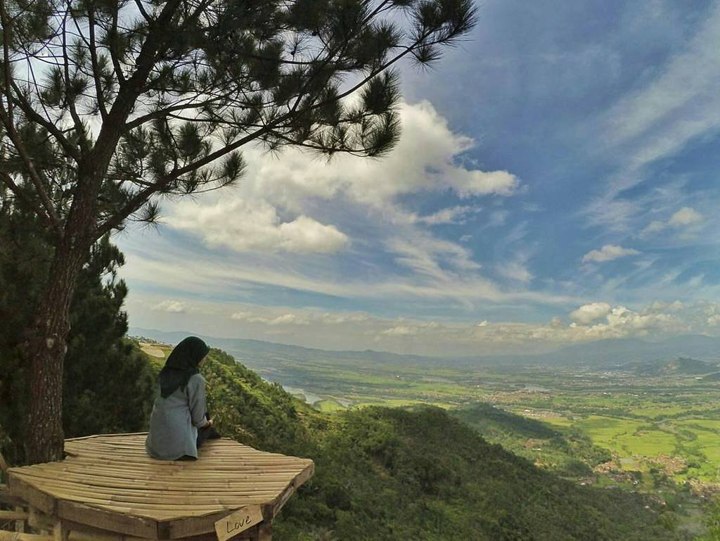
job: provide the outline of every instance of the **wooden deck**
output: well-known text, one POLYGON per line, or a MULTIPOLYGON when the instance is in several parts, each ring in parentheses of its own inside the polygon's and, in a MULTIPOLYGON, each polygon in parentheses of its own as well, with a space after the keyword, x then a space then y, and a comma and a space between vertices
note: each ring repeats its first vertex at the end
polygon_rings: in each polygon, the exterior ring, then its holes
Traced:
POLYGON ((224 439, 208 441, 201 450, 198 461, 160 461, 149 458, 144 449, 145 434, 107 435, 67 440, 65 447, 67 457, 64 461, 8 469, 8 488, 11 494, 21 498, 33 508, 73 529, 84 527, 135 537, 150 539, 176 539, 215 534, 214 524, 239 509, 260 509, 264 523, 268 524, 298 487, 312 476, 315 468, 311 460, 264 452, 224 439))

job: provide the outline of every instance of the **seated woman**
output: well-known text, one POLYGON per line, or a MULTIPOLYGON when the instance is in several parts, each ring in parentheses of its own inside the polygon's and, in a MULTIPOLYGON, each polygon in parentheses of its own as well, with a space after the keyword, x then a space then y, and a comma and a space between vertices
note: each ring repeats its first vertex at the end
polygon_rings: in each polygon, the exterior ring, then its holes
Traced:
POLYGON ((207 416, 205 385, 205 380, 199 373, 198 367, 209 352, 209 347, 198 337, 188 337, 181 341, 172 351, 159 375, 160 396, 155 400, 150 421, 150 427, 146 442, 146 450, 151 457, 164 460, 197 460, 199 446, 208 438, 219 437, 212 427, 212 420, 207 416))

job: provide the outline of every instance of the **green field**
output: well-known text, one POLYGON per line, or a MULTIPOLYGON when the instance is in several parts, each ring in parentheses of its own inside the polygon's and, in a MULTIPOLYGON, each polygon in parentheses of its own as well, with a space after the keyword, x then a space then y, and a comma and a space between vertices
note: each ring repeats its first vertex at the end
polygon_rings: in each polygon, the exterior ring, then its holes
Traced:
MULTIPOLYGON (((252 367, 277 381, 303 389, 321 397, 316 407, 326 411, 367 405, 410 406, 420 403, 432 404, 451 410, 460 410, 478 403, 491 404, 506 411, 541 422, 565 434, 572 432, 586 437, 596 446, 610 452, 612 460, 605 469, 651 475, 665 475, 681 487, 687 482, 711 490, 720 483, 720 383, 698 379, 696 374, 677 374, 649 376, 621 370, 593 372, 587 369, 532 367, 462 367, 380 363, 315 360, 275 359, 270 367, 265 359, 262 366, 252 367)), ((555 456, 550 460, 537 451, 526 451, 534 442, 506 440, 502 442, 539 464, 567 464, 555 456)))
POLYGON ((652 493, 681 516, 680 528, 691 538, 702 529, 702 517, 708 501, 720 494, 720 382, 699 380, 696 374, 667 374, 648 376, 628 370, 598 371, 566 367, 463 367, 315 360, 275 359, 253 368, 275 380, 321 397, 314 406, 325 411, 379 404, 396 407, 411 407, 417 404, 433 404, 454 412, 490 442, 496 443, 542 467, 579 483, 652 493))

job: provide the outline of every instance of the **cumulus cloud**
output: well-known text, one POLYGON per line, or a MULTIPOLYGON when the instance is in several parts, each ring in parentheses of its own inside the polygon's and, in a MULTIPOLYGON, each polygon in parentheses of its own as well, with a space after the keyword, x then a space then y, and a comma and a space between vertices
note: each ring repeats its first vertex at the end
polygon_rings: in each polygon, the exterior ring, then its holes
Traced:
POLYGON ((286 148, 276 158, 258 148, 246 150, 247 171, 241 187, 243 197, 265 199, 278 206, 296 211, 303 208, 303 201, 311 197, 326 200, 344 198, 354 202, 387 210, 394 205, 399 196, 424 191, 451 191, 461 198, 514 195, 520 185, 519 178, 506 171, 483 171, 461 160, 462 155, 476 144, 471 138, 452 132, 446 121, 428 101, 415 104, 402 103, 398 109, 403 133, 396 147, 384 158, 375 160, 346 155, 338 155, 329 160, 296 148, 286 148))
MULTIPOLYGON (((294 148, 286 148, 276 156, 252 147, 246 150, 247 171, 241 183, 233 188, 171 203, 166 221, 170 227, 193 235, 210 248, 262 254, 336 254, 365 263, 364 254, 383 254, 396 263, 387 282, 400 278, 404 283, 395 289, 409 296, 413 292, 425 295, 441 285, 453 281, 459 284, 484 283, 495 295, 499 291, 481 273, 475 255, 456 241, 437 238, 430 228, 434 225, 464 223, 480 211, 480 202, 472 198, 512 196, 521 184, 518 178, 505 171, 482 171, 463 156, 475 143, 471 138, 453 132, 443 117, 427 101, 416 104, 401 104, 399 111, 403 132, 396 148, 380 161, 339 154, 331 160, 294 148), (432 192, 454 195, 456 204, 426 215, 420 215, 407 208, 403 196, 432 192)), ((293 270, 291 278, 315 281, 317 267, 300 268, 296 259, 288 258, 282 262, 286 270, 293 270)), ((515 268, 515 274, 524 284, 528 275, 515 268)), ((276 276, 274 269, 267 268, 266 276, 276 276)), ((504 211, 495 207, 498 217, 504 211)), ((254 274, 261 274, 256 264, 254 274)))
MULTIPOLYGON (((329 311, 307 308, 277 307, 243 304, 222 307, 208 301, 192 303, 192 320, 197 332, 215 336, 243 336, 327 349, 366 349, 371 342, 374 348, 389 351, 441 356, 522 353, 539 353, 572 344, 609 339, 642 338, 653 340, 683 334, 702 334, 720 337, 720 303, 704 301, 695 303, 671 302, 656 302, 637 308, 601 301, 586 303, 569 314, 559 312, 545 323, 513 322, 491 319, 470 318, 466 321, 430 321, 404 317, 387 318, 362 312, 329 311)), ((157 300, 138 308, 134 326, 158 328, 156 322, 165 321, 165 328, 177 328, 177 314, 168 314, 164 320, 162 314, 147 309, 161 303, 157 300)), ((131 298, 133 304, 139 300, 131 298)))
POLYGON ((668 221, 668 225, 675 227, 682 227, 698 223, 703 221, 703 215, 692 208, 688 207, 683 207, 671 216, 670 220, 668 221))
POLYGON ((600 250, 593 250, 584 255, 582 259, 583 263, 595 262, 599 263, 614 260, 623 257, 640 254, 640 252, 634 249, 623 248, 623 247, 616 245, 604 245, 600 250))
POLYGON ((429 102, 425 101, 416 104, 403 104, 400 109, 403 134, 395 150, 381 162, 364 162, 366 170, 354 169, 363 176, 355 176, 351 181, 355 197, 362 200, 375 200, 379 197, 386 199, 420 190, 435 190, 450 189, 463 198, 491 195, 510 196, 517 190, 520 183, 516 176, 506 171, 484 171, 458 163, 458 156, 471 149, 475 143, 471 138, 453 133, 444 119, 429 102), (368 191, 370 185, 376 189, 368 191))
POLYGON ((609 303, 599 302, 583 305, 574 311, 569 315, 572 321, 580 325, 587 325, 599 319, 606 317, 610 314, 612 308, 609 303))
POLYGON ((200 235, 210 247, 226 247, 239 252, 248 251, 280 251, 300 253, 329 253, 336 252, 346 247, 349 243, 348 237, 332 225, 324 225, 309 217, 302 215, 290 221, 282 222, 275 208, 263 201, 250 202, 239 199, 222 199, 208 205, 197 205, 190 201, 183 201, 178 204, 174 212, 167 220, 171 227, 200 235))

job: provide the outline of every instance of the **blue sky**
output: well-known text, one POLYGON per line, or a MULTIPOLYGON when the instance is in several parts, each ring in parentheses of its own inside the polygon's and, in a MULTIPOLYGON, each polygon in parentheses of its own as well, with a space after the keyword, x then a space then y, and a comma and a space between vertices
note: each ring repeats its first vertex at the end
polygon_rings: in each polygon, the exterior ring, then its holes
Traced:
POLYGON ((380 161, 342 157, 329 161, 293 150, 274 156, 247 149, 248 172, 237 188, 190 199, 163 202, 164 222, 158 229, 132 229, 115 237, 128 261, 121 274, 131 287, 127 307, 132 326, 266 340, 333 349, 376 349, 437 355, 544 351, 582 341, 636 336, 653 338, 686 333, 720 334, 720 259, 717 176, 720 158, 720 2, 652 0, 645 2, 487 0, 478 3, 478 24, 469 37, 428 71, 402 67, 403 135, 394 153, 380 161))

